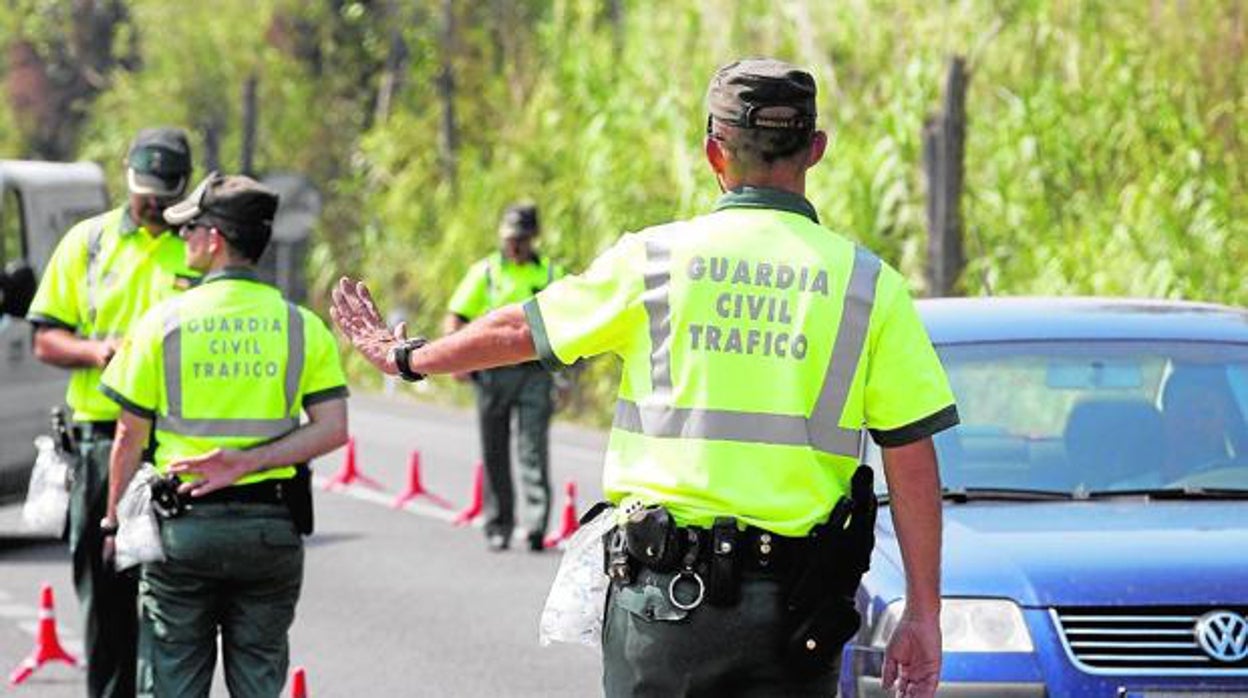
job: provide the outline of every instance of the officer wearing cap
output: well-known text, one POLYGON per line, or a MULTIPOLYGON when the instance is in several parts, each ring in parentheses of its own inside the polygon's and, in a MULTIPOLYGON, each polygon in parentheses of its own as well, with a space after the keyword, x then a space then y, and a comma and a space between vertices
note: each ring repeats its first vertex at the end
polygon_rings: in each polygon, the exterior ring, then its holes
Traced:
POLYGON ((835 695, 841 647, 859 626, 852 598, 873 546, 874 510, 870 468, 858 465, 865 434, 881 446, 891 510, 905 565, 906 608, 884 655, 885 687, 923 698, 934 695, 940 669, 939 578, 941 523, 937 462, 930 436, 958 422, 951 390, 901 275, 861 246, 821 225, 805 194, 806 172, 823 157, 827 135, 816 128, 815 83, 810 73, 770 58, 728 63, 713 76, 707 95, 706 160, 723 193, 711 213, 625 235, 583 274, 558 281, 523 305, 509 305, 434 343, 396 339, 384 325, 364 284, 342 279, 330 314, 360 352, 381 370, 411 377, 533 360, 556 366, 609 351, 622 357, 622 379, 605 463, 604 492, 618 506, 615 530, 608 536, 606 569, 612 578, 602 636, 605 693, 609 696, 835 695))
POLYGON ((100 521, 106 507, 108 458, 119 408, 97 390, 102 369, 110 362, 122 338, 149 307, 188 288, 199 275, 184 264, 184 244, 162 218, 163 209, 183 195, 192 170, 191 151, 184 131, 171 128, 150 128, 138 132, 127 155, 128 203, 75 225, 63 236, 48 264, 27 316, 35 327, 34 350, 38 360, 72 371, 66 398, 71 411, 78 452, 71 496, 69 532, 75 587, 83 611, 88 693, 92 696, 133 696, 137 628, 135 599, 136 583, 132 576, 117 575, 102 559, 100 521))
POLYGON ((248 177, 211 175, 185 200, 164 212, 186 241, 186 264, 206 273, 200 286, 153 309, 141 319, 105 372, 101 390, 122 408, 110 464, 109 525, 115 525, 116 506, 150 439, 154 443, 153 462, 159 473, 179 477, 179 506, 164 505, 159 511, 165 561, 142 566, 140 593, 141 623, 146 653, 140 663, 140 694, 159 696, 209 696, 219 633, 229 694, 239 696, 278 696, 289 667, 287 633, 293 621, 303 575, 302 533, 311 531, 308 461, 341 446, 347 439, 347 391, 333 336, 315 314, 284 299, 279 290, 258 280, 254 269, 269 240, 279 196, 248 177))
MULTIPOLYGON (((486 476, 484 528, 489 549, 497 551, 508 548, 515 524, 515 499, 511 467, 511 419, 516 414, 518 433, 517 446, 522 494, 525 538, 530 551, 542 551, 551 503, 548 458, 548 432, 553 408, 551 374, 535 360, 521 364, 471 373, 476 392, 482 453, 486 476)), ((453 293, 443 328, 449 335, 495 308, 527 300, 563 274, 563 270, 551 260, 538 254, 533 243, 540 230, 537 206, 523 201, 506 207, 499 224, 500 251, 474 263, 453 293)), ((456 374, 456 379, 467 380, 470 374, 456 374)))

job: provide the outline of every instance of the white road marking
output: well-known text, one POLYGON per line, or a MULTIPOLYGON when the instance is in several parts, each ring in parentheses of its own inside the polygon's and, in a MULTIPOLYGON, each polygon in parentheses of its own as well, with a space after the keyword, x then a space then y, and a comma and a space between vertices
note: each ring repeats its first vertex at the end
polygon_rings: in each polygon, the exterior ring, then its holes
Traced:
MULTIPOLYGON (((365 486, 352 486, 335 486, 327 491, 331 493, 345 495, 360 500, 394 509, 393 504, 399 495, 391 493, 381 492, 365 486)), ((423 502, 418 499, 406 504, 401 510, 414 515, 435 519, 449 523, 454 521, 458 512, 423 502)), ((330 479, 315 474, 313 480, 314 486, 324 492, 325 483, 330 479)), ((470 525, 480 526, 480 516, 470 525)))

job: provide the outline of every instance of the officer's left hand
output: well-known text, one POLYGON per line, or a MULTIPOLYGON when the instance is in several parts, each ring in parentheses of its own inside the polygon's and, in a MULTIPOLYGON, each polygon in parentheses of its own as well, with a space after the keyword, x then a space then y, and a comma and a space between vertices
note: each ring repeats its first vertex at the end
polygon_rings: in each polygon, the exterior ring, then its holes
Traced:
POLYGON ((195 475, 197 479, 182 483, 179 488, 179 492, 194 497, 201 496, 234 484, 237 480, 257 469, 247 451, 231 449, 217 449, 204 455, 173 461, 168 468, 170 472, 180 475, 195 475))
POLYGON ((397 375, 397 369, 390 352, 396 345, 396 331, 389 328, 383 320, 365 283, 342 277, 332 293, 331 317, 340 330, 369 362, 388 375, 397 375))

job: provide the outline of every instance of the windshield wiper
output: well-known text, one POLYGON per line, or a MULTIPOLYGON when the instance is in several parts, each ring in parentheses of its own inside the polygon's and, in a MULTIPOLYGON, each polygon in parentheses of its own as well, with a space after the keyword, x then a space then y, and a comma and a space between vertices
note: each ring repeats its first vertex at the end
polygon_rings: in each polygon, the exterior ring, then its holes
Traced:
POLYGON ((956 503, 964 503, 972 501, 1062 501, 1074 499, 1070 492, 1024 488, 966 487, 958 488, 943 488, 942 493, 942 499, 956 503))
MULTIPOLYGON (((947 487, 942 489, 941 495, 943 500, 960 504, 975 501, 1011 501, 1024 502, 1047 501, 1067 501, 1075 499, 1074 495, 1068 492, 1038 489, 1018 488, 972 487, 947 487)), ((878 497, 880 504, 887 504, 889 500, 889 494, 882 494, 878 497)))
POLYGON ((1086 498, 1093 499, 1103 499, 1119 497, 1143 497, 1156 500, 1248 500, 1248 489, 1240 488, 1169 487, 1147 488, 1112 490, 1096 490, 1085 493, 1086 498))

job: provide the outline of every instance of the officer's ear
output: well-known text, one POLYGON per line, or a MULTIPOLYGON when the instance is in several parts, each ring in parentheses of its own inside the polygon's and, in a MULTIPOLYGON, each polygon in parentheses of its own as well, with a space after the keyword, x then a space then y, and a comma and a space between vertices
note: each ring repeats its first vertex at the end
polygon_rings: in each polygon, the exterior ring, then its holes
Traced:
POLYGON ((704 144, 704 150, 707 161, 715 173, 721 175, 726 173, 727 169, 727 157, 723 147, 719 140, 712 136, 708 135, 705 139, 704 144))
POLYGON ((824 156, 828 142, 828 137, 826 132, 821 130, 816 130, 812 135, 812 139, 807 161, 807 168, 810 168, 817 164, 824 156))

